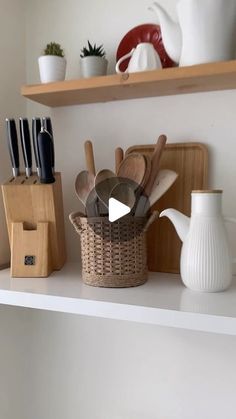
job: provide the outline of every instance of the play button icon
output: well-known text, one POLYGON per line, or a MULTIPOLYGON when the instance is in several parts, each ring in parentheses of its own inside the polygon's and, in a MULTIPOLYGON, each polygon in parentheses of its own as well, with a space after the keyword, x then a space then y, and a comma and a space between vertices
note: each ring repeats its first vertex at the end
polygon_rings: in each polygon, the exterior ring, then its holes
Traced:
POLYGON ((133 238, 140 235, 145 225, 145 217, 134 217, 136 207, 137 199, 142 193, 139 185, 127 178, 116 177, 114 182, 109 181, 106 179, 97 184, 96 187, 91 190, 86 201, 86 211, 90 230, 91 229, 106 242, 119 243, 133 240, 133 238))
POLYGON ((109 221, 112 222, 116 221, 117 220, 130 213, 131 209, 130 207, 121 202, 114 198, 110 198, 109 201, 109 221))

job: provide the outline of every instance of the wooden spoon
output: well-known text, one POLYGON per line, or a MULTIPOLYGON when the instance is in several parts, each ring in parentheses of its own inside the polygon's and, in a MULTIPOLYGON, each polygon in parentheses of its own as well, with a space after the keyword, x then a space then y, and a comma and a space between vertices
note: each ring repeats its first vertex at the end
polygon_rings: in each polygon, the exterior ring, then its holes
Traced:
POLYGON ((144 210, 145 215, 146 213, 150 207, 154 205, 167 191, 172 185, 175 181, 177 179, 178 175, 177 173, 171 170, 163 169, 164 170, 160 170, 154 182, 151 193, 147 202, 147 204, 144 210))
POLYGON ((122 148, 119 147, 115 149, 115 171, 117 175, 118 173, 118 172, 120 165, 122 162, 124 158, 124 152, 122 148))
POLYGON ((130 211, 132 209, 135 203, 136 199, 134 191, 132 187, 128 184, 124 182, 122 182, 114 186, 110 194, 110 198, 113 198, 126 205, 130 208, 130 211))
POLYGON ((151 173, 149 178, 145 186, 144 191, 144 192, 146 196, 150 196, 152 188, 156 178, 159 171, 160 161, 167 139, 168 138, 164 135, 160 135, 157 142, 152 155, 151 160, 151 173))
POLYGON ((100 171, 96 174, 95 181, 95 187, 96 193, 98 197, 104 204, 108 209, 109 206, 109 202, 110 194, 115 185, 119 184, 119 180, 115 173, 108 169, 104 169, 100 171))
POLYGON ((135 211, 135 216, 143 216, 144 214, 145 206, 147 205, 148 197, 150 196, 152 189, 154 183, 158 173, 159 169, 160 160, 167 140, 167 138, 165 135, 161 135, 158 139, 157 143, 154 149, 151 160, 151 172, 149 178, 144 187, 144 189, 143 193, 140 197, 135 211))
POLYGON ((143 188, 144 188, 150 177, 152 166, 151 160, 149 156, 147 155, 142 156, 145 158, 146 164, 146 169, 144 177, 142 182, 140 186, 143 188))
POLYGON ((148 170, 150 175, 150 172, 151 166, 148 167, 148 159, 143 155, 139 153, 132 153, 128 155, 127 155, 120 165, 119 168, 118 173, 118 177, 121 178, 125 179, 127 182, 131 181, 131 182, 134 186, 134 190, 138 189, 139 186, 142 186, 144 180, 147 174, 148 170))
POLYGON ((96 200, 97 198, 94 188, 94 179, 95 179, 93 174, 87 171, 82 171, 77 175, 75 183, 75 190, 78 197, 85 207, 87 216, 90 217, 97 216, 96 200))
POLYGON ((91 173, 95 176, 96 174, 95 164, 94 159, 93 146, 91 141, 87 140, 84 144, 85 155, 86 159, 86 163, 87 171, 91 173))
MULTIPOLYGON (((90 140, 86 140, 84 144, 84 147, 86 162, 87 171, 93 174, 95 179, 96 172, 94 156, 93 145, 91 141, 90 140)), ((91 195, 90 197, 89 195, 89 201, 91 200, 89 207, 92 206, 92 207, 96 205, 96 213, 98 216, 100 211, 98 199, 97 200, 95 199, 96 193, 93 191, 91 195)))

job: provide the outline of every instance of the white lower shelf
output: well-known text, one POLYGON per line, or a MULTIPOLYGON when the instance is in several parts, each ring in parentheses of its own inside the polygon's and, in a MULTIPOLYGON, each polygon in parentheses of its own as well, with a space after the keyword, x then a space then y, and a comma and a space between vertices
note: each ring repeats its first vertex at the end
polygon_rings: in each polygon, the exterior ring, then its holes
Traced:
POLYGON ((10 278, 9 268, 0 272, 0 304, 84 315, 112 319, 122 320, 201 331, 232 335, 236 335, 236 282, 234 282, 230 289, 222 293, 210 294, 192 292, 184 287, 178 275, 155 273, 150 273, 148 282, 140 287, 121 289, 95 288, 83 284, 79 265, 71 263, 65 266, 61 271, 55 272, 48 278, 39 279, 35 278, 10 278))

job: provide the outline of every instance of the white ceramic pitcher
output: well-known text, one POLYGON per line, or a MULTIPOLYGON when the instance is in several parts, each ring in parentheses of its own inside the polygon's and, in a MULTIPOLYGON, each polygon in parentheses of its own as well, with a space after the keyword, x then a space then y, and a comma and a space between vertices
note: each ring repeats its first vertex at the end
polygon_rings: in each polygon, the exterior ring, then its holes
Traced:
POLYGON ((120 64, 127 58, 131 57, 127 69, 124 71, 129 73, 132 72, 144 71, 157 69, 162 67, 161 61, 154 47, 151 43, 146 42, 138 44, 136 48, 134 48, 128 53, 119 59, 116 65, 116 73, 124 73, 120 69, 120 64))
POLYGON ((234 59, 235 55, 236 37, 236 0, 179 0, 177 4, 177 22, 174 21, 162 6, 158 2, 154 2, 150 9, 155 11, 161 30, 163 42, 166 50, 171 59, 182 66, 218 61, 224 61, 234 59))
POLYGON ((185 285, 192 290, 208 292, 216 292, 225 290, 230 286, 232 279, 232 262, 236 260, 232 260, 231 254, 228 243, 224 221, 230 221, 236 223, 236 219, 232 218, 223 218, 222 213, 222 191, 215 190, 211 191, 192 191, 192 201, 191 218, 188 217, 173 209, 168 209, 161 212, 160 217, 166 216, 171 220, 175 227, 180 238, 183 242, 181 253, 181 257, 180 270, 182 279, 185 285))

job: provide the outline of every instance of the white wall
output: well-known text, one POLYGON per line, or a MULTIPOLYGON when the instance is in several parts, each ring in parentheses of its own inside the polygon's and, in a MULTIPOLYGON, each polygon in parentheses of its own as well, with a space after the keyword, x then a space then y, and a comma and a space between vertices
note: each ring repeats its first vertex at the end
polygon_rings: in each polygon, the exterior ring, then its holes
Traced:
MULTIPOLYGON (((11 166, 7 146, 5 130, 5 117, 18 117, 24 115, 26 110, 25 100, 20 96, 20 87, 25 81, 25 22, 24 15, 25 9, 23 0, 0 0, 0 54, 1 58, 0 71, 0 184, 8 179, 11 175, 11 166)), ((0 193, 0 265, 9 261, 9 249, 2 198, 0 193)))
MULTIPOLYGON (((77 244, 78 240, 68 220, 68 214, 81 207, 74 193, 74 181, 77 173, 85 167, 83 151, 83 141, 88 138, 93 139, 95 149, 97 168, 112 167, 114 160, 114 148, 119 145, 127 149, 131 144, 153 143, 160 133, 166 133, 172 142, 194 140, 203 142, 209 146, 210 158, 210 187, 224 188, 224 209, 227 214, 236 214, 236 200, 231 198, 236 174, 235 155, 230 149, 235 149, 236 129, 235 109, 236 95, 235 91, 198 94, 105 103, 52 109, 28 101, 28 116, 51 114, 55 129, 57 168, 62 172, 64 188, 67 239, 70 259, 78 259, 77 244)), ((27 12, 27 83, 39 83, 39 78, 37 58, 47 43, 53 40, 61 43, 65 50, 68 62, 67 78, 77 78, 79 74, 79 51, 89 38, 92 42, 103 43, 110 63, 109 72, 114 72, 115 54, 120 41, 127 31, 140 23, 155 22, 155 15, 148 10, 150 0, 110 1, 92 0, 88 2, 69 0, 65 3, 61 1, 34 0, 28 1, 27 12)), ((174 14, 175 0, 161 1, 174 14)), ((236 234, 235 229, 230 228, 232 245, 236 246, 236 234)))
MULTIPOLYGON (((0 406, 0 417, 5 419, 66 419, 200 419, 233 419, 235 415, 235 383, 236 341, 234 337, 221 336, 127 323, 28 310, 26 314, 18 310, 10 309, 4 312, 4 322, 11 321, 12 329, 7 330, 7 343, 19 346, 25 338, 27 350, 22 360, 25 371, 22 383, 21 402, 16 411, 13 404, 9 406, 8 416, 1 414, 4 404, 0 406), (19 318, 27 326, 20 341, 18 332, 19 318)), ((66 220, 69 212, 77 209, 78 203, 74 193, 74 180, 77 173, 84 168, 83 141, 87 138, 93 138, 95 148, 97 167, 111 166, 115 146, 120 145, 126 148, 133 144, 155 141, 159 133, 166 132, 171 141, 198 140, 208 144, 210 152, 210 174, 211 186, 224 189, 224 201, 225 213, 236 215, 236 202, 234 198, 236 168, 235 163, 235 115, 236 91, 229 91, 128 101, 54 109, 50 109, 28 102, 28 116, 51 114, 54 125, 58 171, 62 171, 65 203, 66 220)), ((54 40, 63 44, 68 60, 68 78, 77 77, 80 49, 89 37, 91 41, 104 43, 110 63, 109 69, 111 73, 116 49, 122 36, 135 25, 156 19, 147 10, 148 0, 111 1, 99 0, 84 1, 80 0, 50 0, 27 0, 27 83, 39 82, 37 63, 37 58, 46 43, 54 40)), ((67 239, 70 259, 78 258, 78 240, 71 226, 66 221, 67 239)), ((14 351, 9 354, 4 350, 13 377, 11 361, 14 351)), ((161 1, 173 11, 176 1, 161 1)), ((231 240, 235 248, 236 234, 232 232, 231 240)))
MULTIPOLYGON (((5 117, 18 117, 26 114, 26 105, 20 94, 20 87, 25 81, 25 21, 24 17, 25 9, 23 0, 0 0, 0 54, 1 58, 0 69, 0 184, 8 179, 12 174, 10 160, 7 147, 5 128, 5 117)), ((26 355, 28 330, 26 326, 30 320, 26 310, 21 312, 14 309, 2 307, 0 305, 0 415, 1 419, 13 419, 17 411, 21 410, 24 402, 26 380, 24 383, 25 367, 27 364, 27 359, 26 355), (14 413, 12 408, 14 405, 14 413)), ((0 195, 0 266, 9 261, 9 247, 1 192, 0 195)))

